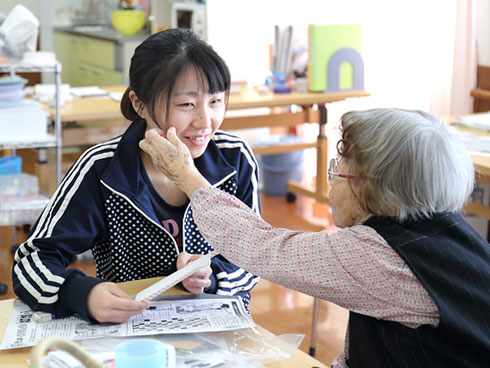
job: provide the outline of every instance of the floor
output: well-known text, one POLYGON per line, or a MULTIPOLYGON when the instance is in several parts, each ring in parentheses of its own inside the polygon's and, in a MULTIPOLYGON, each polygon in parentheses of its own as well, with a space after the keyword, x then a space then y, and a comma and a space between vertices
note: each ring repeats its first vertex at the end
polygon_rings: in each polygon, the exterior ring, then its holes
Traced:
MULTIPOLYGON (((262 279, 252 292, 250 307, 255 322, 276 334, 303 334, 305 337, 300 347, 303 351, 308 352, 311 344, 314 299, 304 294, 290 290, 262 279)), ((275 226, 298 230, 315 231, 321 231, 329 225, 329 211, 328 206, 319 204, 308 198, 299 195, 295 203, 286 203, 284 197, 272 197, 261 194, 262 214, 265 220, 275 226)), ((320 301, 315 357, 324 364, 329 365, 342 348, 348 316, 347 311, 331 303, 320 301)), ((13 298, 10 273, 13 258, 10 252, 12 227, 0 227, 0 280, 7 284, 9 288, 7 294, 0 295, 0 299, 13 298)), ((71 266, 79 268, 88 274, 94 275, 95 271, 94 265, 89 263, 79 263, 71 266)), ((17 240, 22 242, 23 233, 20 228, 17 233, 17 240)))

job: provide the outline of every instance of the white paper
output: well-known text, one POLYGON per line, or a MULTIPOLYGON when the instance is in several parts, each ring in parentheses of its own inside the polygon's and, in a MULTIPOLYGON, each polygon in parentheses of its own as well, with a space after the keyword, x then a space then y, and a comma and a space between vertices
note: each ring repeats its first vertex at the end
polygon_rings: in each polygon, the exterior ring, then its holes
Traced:
POLYGON ((471 127, 480 129, 489 130, 490 130, 490 113, 478 113, 476 114, 468 115, 464 116, 460 116, 458 119, 458 123, 471 127))
POLYGON ((71 94, 75 96, 76 97, 93 97, 108 96, 109 92, 97 86, 88 86, 84 87, 72 87, 70 90, 71 94))
MULTIPOLYGON (((85 365, 81 363, 81 361, 69 353, 62 350, 58 350, 54 351, 50 351, 46 356, 42 357, 42 368, 85 368, 85 365)), ((94 353, 88 352, 94 358, 108 367, 114 366, 114 352, 94 353)))
POLYGON ((124 94, 124 92, 111 92, 110 91, 109 96, 113 101, 119 102, 121 101, 124 94))
POLYGON ((190 276, 194 273, 199 269, 206 266, 211 258, 218 254, 216 251, 213 251, 196 260, 189 263, 184 267, 161 280, 151 285, 138 293, 135 298, 136 301, 148 301, 156 297, 177 284, 183 280, 190 276))
POLYGON ((458 136, 466 148, 470 153, 481 155, 490 153, 490 135, 477 135, 467 131, 463 131, 452 127, 450 127, 450 131, 454 134, 458 136))
POLYGON ((73 317, 52 320, 44 323, 38 323, 33 320, 33 312, 23 301, 17 300, 6 330, 0 349, 9 349, 36 345, 43 338, 49 336, 56 336, 73 340, 80 340, 103 337, 122 337, 167 334, 195 333, 200 332, 223 331, 254 327, 255 323, 247 312, 240 298, 236 296, 203 295, 199 296, 173 295, 171 296, 162 296, 159 301, 150 302, 150 308, 142 313, 129 319, 126 323, 118 324, 92 324, 77 317, 73 317))

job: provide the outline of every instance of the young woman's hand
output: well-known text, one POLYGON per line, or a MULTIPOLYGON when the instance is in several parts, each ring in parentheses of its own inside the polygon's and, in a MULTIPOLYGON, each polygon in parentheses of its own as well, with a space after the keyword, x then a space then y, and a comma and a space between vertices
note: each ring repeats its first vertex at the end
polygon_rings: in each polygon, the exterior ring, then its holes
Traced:
MULTIPOLYGON (((193 294, 200 295, 203 293, 203 290, 211 285, 211 281, 209 278, 212 273, 212 270, 209 263, 207 266, 199 269, 193 274, 184 280, 182 282, 183 286, 190 292, 193 294)), ((178 270, 182 268, 190 262, 194 261, 203 256, 204 255, 195 255, 183 252, 178 255, 177 261, 177 268, 178 270)))
POLYGON ((199 188, 209 186, 209 182, 202 176, 194 165, 193 159, 186 145, 180 141, 176 134, 175 127, 168 128, 166 139, 155 129, 151 129, 146 132, 144 139, 139 142, 139 147, 145 152, 150 155, 155 166, 166 176, 171 180, 190 198, 195 191, 199 188))
POLYGON ((149 307, 149 303, 142 301, 134 301, 115 284, 110 282, 104 282, 96 285, 90 292, 88 296, 87 305, 88 312, 91 317, 100 323, 121 323, 126 322, 129 318, 142 312, 149 307))

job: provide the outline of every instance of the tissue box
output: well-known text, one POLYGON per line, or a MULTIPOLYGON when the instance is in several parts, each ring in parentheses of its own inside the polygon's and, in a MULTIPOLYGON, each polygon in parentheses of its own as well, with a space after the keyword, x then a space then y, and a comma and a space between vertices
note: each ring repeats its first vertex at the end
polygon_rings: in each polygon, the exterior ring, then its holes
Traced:
POLYGON ((24 142, 42 141, 46 140, 47 136, 48 117, 46 111, 42 108, 40 104, 33 102, 23 102, 9 106, 0 107, 0 143, 24 142))

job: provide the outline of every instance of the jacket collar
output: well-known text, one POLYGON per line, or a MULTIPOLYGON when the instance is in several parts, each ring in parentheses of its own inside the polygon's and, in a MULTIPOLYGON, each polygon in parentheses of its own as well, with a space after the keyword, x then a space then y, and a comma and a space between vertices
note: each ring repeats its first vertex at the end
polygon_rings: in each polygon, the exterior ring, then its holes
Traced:
MULTIPOLYGON (((132 123, 122 136, 114 155, 102 176, 102 181, 116 191, 121 193, 144 208, 151 208, 148 192, 148 188, 140 173, 143 168, 143 164, 140 156, 139 141, 143 139, 146 127, 146 121, 139 119, 132 123)), ((219 183, 226 177, 230 176, 235 170, 233 166, 229 163, 213 140, 211 140, 206 150, 202 156, 194 160, 196 167, 207 180, 213 185, 219 183)))

